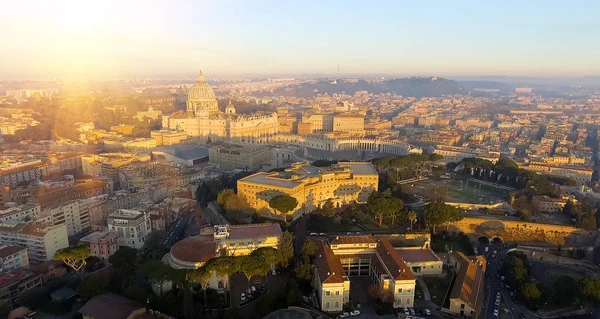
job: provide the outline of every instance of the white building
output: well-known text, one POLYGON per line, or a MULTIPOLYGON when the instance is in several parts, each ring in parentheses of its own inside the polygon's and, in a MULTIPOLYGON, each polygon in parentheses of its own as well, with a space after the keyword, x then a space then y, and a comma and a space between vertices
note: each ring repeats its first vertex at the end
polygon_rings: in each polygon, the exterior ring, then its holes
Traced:
POLYGON ((119 246, 126 246, 137 249, 141 249, 151 230, 151 222, 148 214, 134 210, 124 209, 119 209, 118 211, 109 215, 107 220, 108 230, 117 234, 119 246))
POLYGON ((18 220, 23 221, 27 219, 32 219, 40 213, 40 206, 35 204, 24 204, 20 205, 15 203, 8 203, 0 208, 0 221, 14 220, 18 220))
POLYGON ((79 234, 90 227, 90 218, 88 210, 80 210, 80 206, 79 201, 75 200, 64 204, 47 208, 34 219, 36 223, 51 225, 66 224, 67 232, 69 237, 79 234))
POLYGON ((29 261, 33 263, 40 263, 52 259, 57 250, 68 247, 69 246, 66 225, 62 224, 54 226, 41 225, 20 223, 16 221, 8 221, 0 223, 0 244, 5 245, 16 245, 28 248, 29 261))
POLYGON ((20 268, 29 266, 29 260, 27 250, 27 248, 25 247, 13 245, 2 245, 0 248, 0 271, 6 271, 15 270, 20 268))

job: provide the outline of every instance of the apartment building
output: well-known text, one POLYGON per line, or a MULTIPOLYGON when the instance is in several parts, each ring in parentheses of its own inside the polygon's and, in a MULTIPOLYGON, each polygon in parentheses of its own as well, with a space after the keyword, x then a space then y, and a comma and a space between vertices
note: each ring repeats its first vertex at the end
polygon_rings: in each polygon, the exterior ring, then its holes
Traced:
POLYGON ((167 146, 179 144, 188 138, 187 134, 183 131, 167 130, 156 130, 151 132, 151 137, 156 140, 156 146, 167 146))
POLYGON ((296 198, 298 202, 295 212, 291 212, 296 215, 307 213, 322 205, 330 199, 337 207, 354 202, 366 202, 370 194, 378 189, 378 175, 373 165, 367 162, 341 162, 328 168, 320 168, 312 166, 307 163, 296 163, 290 168, 282 172, 265 173, 260 172, 238 180, 238 193, 245 197, 249 204, 257 210, 266 209, 270 211, 269 201, 272 197, 283 194, 296 198))
POLYGON ((112 232, 104 232, 98 231, 90 234, 80 239, 80 242, 86 242, 90 244, 90 252, 92 256, 99 257, 102 261, 107 261, 110 256, 119 248, 117 243, 118 239, 116 234, 112 232))
POLYGON ((65 224, 67 229, 67 233, 70 238, 90 228, 90 218, 88 210, 80 210, 80 205, 78 200, 74 200, 66 203, 44 209, 38 216, 34 219, 36 223, 51 225, 65 224))
POLYGON ((29 260, 27 250, 27 248, 25 247, 14 245, 0 245, 0 271, 3 272, 7 271, 16 270, 22 267, 29 267, 29 260))
POLYGON ((69 246, 66 225, 62 224, 53 226, 20 223, 15 221, 8 221, 0 223, 0 244, 5 245, 16 245, 28 248, 29 262, 36 264, 52 259, 57 250, 68 247, 69 246))
POLYGON ((531 162, 529 163, 525 163, 519 164, 519 167, 528 170, 542 173, 547 175, 571 178, 572 179, 581 184, 591 181, 593 173, 593 169, 591 167, 580 165, 556 165, 540 162, 531 162))
POLYGON ((148 213, 127 209, 120 209, 116 212, 108 215, 107 223, 109 232, 114 232, 118 238, 117 242, 119 246, 125 246, 137 249, 141 249, 151 230, 151 223, 148 213))
POLYGON ((0 301, 7 305, 8 307, 12 308, 18 304, 19 297, 24 293, 35 287, 40 287, 42 284, 42 276, 33 272, 25 270, 18 270, 0 275, 0 301))
POLYGON ((56 206, 78 199, 84 199, 104 194, 108 185, 105 181, 97 180, 91 180, 93 181, 75 184, 74 186, 68 187, 53 191, 47 192, 38 196, 37 201, 42 208, 43 209, 56 206))
POLYGON ((317 249, 314 265, 313 286, 316 291, 321 310, 328 312, 337 312, 342 311, 343 305, 349 301, 350 287, 350 276, 369 276, 373 283, 385 290, 391 291, 394 297, 393 307, 413 307, 416 279, 399 252, 392 245, 387 237, 376 238, 370 235, 362 235, 360 236, 338 236, 328 241, 320 240, 316 241, 317 249))
POLYGON ((0 221, 15 220, 25 221, 26 220, 32 220, 42 211, 39 205, 31 203, 23 204, 17 204, 13 202, 8 203, 0 206, 0 221))
POLYGON ((0 183, 12 187, 16 187, 21 184, 33 181, 40 181, 47 171, 47 164, 39 160, 35 160, 22 163, 20 162, 0 167, 0 183))

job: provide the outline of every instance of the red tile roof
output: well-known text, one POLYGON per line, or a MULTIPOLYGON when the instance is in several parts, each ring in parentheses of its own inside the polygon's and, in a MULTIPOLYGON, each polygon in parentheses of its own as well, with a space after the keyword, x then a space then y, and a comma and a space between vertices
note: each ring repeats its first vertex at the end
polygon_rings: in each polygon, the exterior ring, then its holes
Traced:
POLYGON ((25 250, 27 248, 20 246, 4 246, 0 247, 0 258, 5 258, 18 252, 25 250))
POLYGON ((282 236, 281 228, 279 224, 274 224, 267 223, 263 224, 256 224, 244 225, 230 226, 229 233, 229 239, 235 240, 239 239, 262 238, 270 236, 282 236))
POLYGON ((79 311, 84 317, 88 317, 94 319, 101 319, 105 318, 118 319, 126 319, 136 310, 144 308, 144 306, 135 301, 113 293, 108 293, 95 296, 86 303, 79 311))
POLYGON ((405 262, 430 262, 437 261, 441 262, 441 260, 434 252, 429 249, 399 249, 398 252, 405 262))
POLYGON ((375 243, 378 241, 371 235, 364 235, 360 236, 338 236, 331 240, 330 244, 333 245, 354 244, 364 244, 375 243))
POLYGON ((411 271, 406 264, 399 254, 394 248, 386 237, 381 237, 377 246, 376 251, 385 267, 387 268, 391 276, 396 280, 414 280, 415 278, 411 271))
POLYGON ((171 249, 170 254, 177 259, 185 262, 196 263, 205 262, 216 256, 216 244, 211 236, 194 236, 177 242, 171 249))
POLYGON ((317 251, 315 261, 315 266, 316 266, 321 283, 343 283, 347 278, 343 267, 338 257, 336 257, 331 249, 324 241, 316 241, 317 247, 317 251))
POLYGON ((484 295, 483 291, 485 272, 487 264, 484 258, 480 256, 470 258, 464 255, 463 253, 454 251, 451 255, 451 257, 461 264, 460 269, 451 292, 450 299, 459 299, 465 302, 471 307, 475 309, 480 309, 483 302, 484 295))

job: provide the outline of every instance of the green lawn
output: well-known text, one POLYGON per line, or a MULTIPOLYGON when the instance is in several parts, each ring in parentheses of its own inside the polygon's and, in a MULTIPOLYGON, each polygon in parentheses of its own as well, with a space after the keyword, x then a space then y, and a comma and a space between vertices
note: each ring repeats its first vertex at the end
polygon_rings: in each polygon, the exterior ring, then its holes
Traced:
POLYGON ((351 223, 343 223, 339 221, 335 218, 331 218, 324 216, 316 214, 311 214, 310 219, 308 223, 308 228, 309 232, 325 233, 328 232, 351 232, 360 231, 361 229, 351 223))

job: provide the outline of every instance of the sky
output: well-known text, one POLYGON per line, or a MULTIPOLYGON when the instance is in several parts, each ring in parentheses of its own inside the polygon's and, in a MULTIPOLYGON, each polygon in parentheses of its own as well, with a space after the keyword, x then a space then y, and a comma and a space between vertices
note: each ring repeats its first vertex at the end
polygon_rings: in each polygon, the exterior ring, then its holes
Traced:
POLYGON ((286 0, 264 1, 192 0, 188 1, 116 0, 56 0, 52 1, 4 0, 0 2, 0 79, 49 79, 72 78, 111 79, 120 78, 194 78, 200 68, 207 78, 246 76, 295 76, 311 74, 335 75, 339 62, 341 75, 390 76, 450 76, 495 75, 550 77, 570 77, 600 74, 600 1, 507 0, 499 1, 442 0, 418 1, 286 0))

